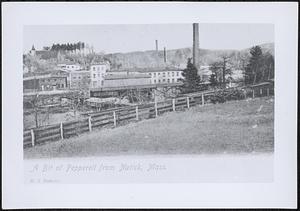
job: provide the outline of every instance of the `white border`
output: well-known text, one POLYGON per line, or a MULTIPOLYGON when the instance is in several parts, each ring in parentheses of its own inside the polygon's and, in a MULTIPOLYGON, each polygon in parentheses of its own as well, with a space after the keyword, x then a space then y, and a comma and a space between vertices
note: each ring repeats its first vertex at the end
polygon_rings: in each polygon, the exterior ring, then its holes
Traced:
POLYGON ((2 196, 3 208, 64 207, 185 207, 258 207, 295 208, 297 203, 296 197, 296 158, 297 140, 296 136, 297 98, 297 48, 298 16, 297 3, 229 3, 224 3, 2 3, 2 42, 3 46, 2 55, 2 103, 3 107, 2 132, 2 158, 3 181, 2 196), (275 27, 276 90, 275 115, 275 167, 273 183, 205 184, 158 184, 90 185, 33 185, 27 186, 23 184, 22 129, 22 66, 23 36, 22 31, 23 25, 70 24, 157 23, 192 23, 192 22, 215 23, 273 23, 275 27))

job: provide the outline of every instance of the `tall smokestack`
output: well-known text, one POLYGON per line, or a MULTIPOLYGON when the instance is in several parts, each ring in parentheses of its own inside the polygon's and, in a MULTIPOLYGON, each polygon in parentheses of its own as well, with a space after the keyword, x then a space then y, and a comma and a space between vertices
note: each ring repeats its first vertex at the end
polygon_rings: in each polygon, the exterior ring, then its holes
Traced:
POLYGON ((156 52, 158 52, 158 40, 155 40, 156 48, 156 52))
POLYGON ((199 60, 198 62, 199 58, 199 24, 197 23, 193 23, 193 63, 196 68, 198 68, 199 60))
POLYGON ((165 46, 164 48, 164 60, 165 64, 167 61, 166 48, 165 46))

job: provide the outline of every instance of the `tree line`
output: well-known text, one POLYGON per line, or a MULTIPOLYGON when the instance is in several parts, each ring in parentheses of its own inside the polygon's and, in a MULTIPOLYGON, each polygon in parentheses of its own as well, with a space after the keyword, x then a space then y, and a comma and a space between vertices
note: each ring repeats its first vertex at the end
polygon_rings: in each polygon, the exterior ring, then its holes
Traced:
MULTIPOLYGON (((241 56, 239 60, 241 64, 239 68, 243 71, 243 77, 245 85, 250 85, 260 83, 274 78, 274 58, 272 54, 268 52, 263 53, 260 46, 253 46, 249 52, 249 56, 241 56)), ((225 88, 227 83, 233 80, 232 75, 235 68, 232 62, 233 54, 222 54, 216 61, 212 62, 209 66, 211 73, 210 78, 209 76, 210 87, 214 87, 225 88)), ((182 71, 183 79, 180 81, 183 82, 183 85, 180 90, 184 93, 199 91, 208 88, 203 82, 198 74, 198 69, 193 65, 191 57, 189 58, 187 63, 187 67, 182 71)))
MULTIPOLYGON (((267 81, 274 78, 274 59, 273 55, 268 52, 263 53, 260 46, 255 46, 251 48, 249 54, 251 55, 248 57, 240 57, 240 61, 242 64, 240 68, 243 72, 244 79, 244 83, 247 85, 252 84, 256 84, 262 82, 267 81)), ((211 63, 209 68, 212 73, 209 79, 211 86, 225 86, 228 81, 232 80, 233 66, 231 63, 231 55, 224 55, 217 61, 211 63)))
POLYGON ((71 43, 57 44, 53 44, 51 48, 49 47, 44 47, 45 50, 49 49, 53 51, 69 51, 80 50, 84 48, 85 47, 85 43, 83 42, 79 42, 75 43, 71 43))
POLYGON ((261 47, 259 46, 255 46, 250 49, 250 59, 249 59, 247 64, 244 69, 244 74, 245 84, 254 84, 258 83, 272 79, 274 79, 274 56, 269 53, 263 53, 261 47))

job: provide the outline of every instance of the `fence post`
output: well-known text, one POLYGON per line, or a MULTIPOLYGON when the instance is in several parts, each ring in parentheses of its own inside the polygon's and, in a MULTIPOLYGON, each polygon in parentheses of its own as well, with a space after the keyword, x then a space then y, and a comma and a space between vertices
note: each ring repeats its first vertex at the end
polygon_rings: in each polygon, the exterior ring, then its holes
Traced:
POLYGON ((92 129, 91 117, 90 115, 88 119, 89 126, 89 130, 91 133, 92 129))
POLYGON ((252 93, 252 98, 255 98, 255 92, 253 88, 252 93))
POLYGON ((63 140, 64 139, 63 132, 63 123, 61 121, 60 125, 60 129, 61 139, 63 140))
POLYGON ((187 97, 187 108, 190 108, 189 99, 189 97, 187 97))
POLYGON ((175 108, 175 99, 172 99, 172 100, 173 111, 177 110, 175 108))
POLYGON ((201 96, 202 98, 202 106, 204 106, 204 102, 205 104, 204 99, 204 95, 203 92, 201 96))
POLYGON ((269 92, 269 88, 267 88, 267 96, 271 95, 270 94, 269 92))
POLYGON ((36 145, 35 144, 34 130, 32 128, 31 130, 31 134, 32 142, 32 146, 36 145))
POLYGON ((155 101, 155 117, 159 116, 158 115, 157 105, 157 101, 155 101))
POLYGON ((139 120, 138 110, 138 106, 136 106, 136 120, 139 120))
POLYGON ((116 113, 117 112, 113 111, 114 125, 116 128, 116 113))

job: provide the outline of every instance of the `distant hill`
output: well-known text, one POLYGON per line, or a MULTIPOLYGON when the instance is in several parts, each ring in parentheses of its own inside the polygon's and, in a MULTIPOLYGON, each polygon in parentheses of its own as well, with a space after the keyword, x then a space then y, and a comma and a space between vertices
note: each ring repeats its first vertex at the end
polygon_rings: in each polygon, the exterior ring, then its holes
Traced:
MULTIPOLYGON (((186 67, 187 59, 192 57, 192 48, 182 48, 178 49, 167 50, 167 64, 164 63, 163 54, 162 50, 158 52, 158 56, 155 50, 124 53, 117 53, 103 55, 112 62, 112 69, 121 69, 140 68, 144 68, 172 66, 182 68, 186 67)), ((239 68, 241 60, 250 57, 249 51, 251 47, 246 49, 240 50, 218 50, 200 49, 200 53, 199 58, 201 65, 208 65, 213 62, 218 60, 223 54, 231 54, 231 62, 234 67, 239 68)), ((267 43, 259 45, 264 53, 268 52, 274 55, 274 43, 267 43)))

